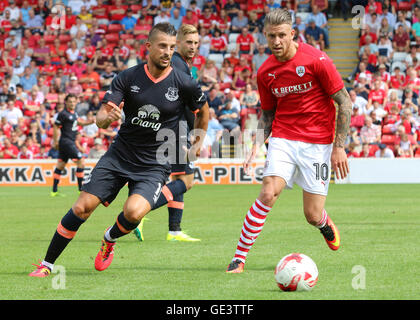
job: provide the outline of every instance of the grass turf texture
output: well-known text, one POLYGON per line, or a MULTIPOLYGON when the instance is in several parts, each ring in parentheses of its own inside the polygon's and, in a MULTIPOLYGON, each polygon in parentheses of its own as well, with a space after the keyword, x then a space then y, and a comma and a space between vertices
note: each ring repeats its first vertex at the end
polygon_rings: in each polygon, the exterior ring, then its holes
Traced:
POLYGON ((237 186, 196 186, 186 194, 183 229, 194 237, 199 237, 203 241, 196 243, 175 243, 166 241, 168 215, 166 207, 150 213, 144 227, 145 241, 141 243, 131 234, 119 239, 113 263, 106 271, 96 272, 93 265, 105 228, 113 224, 126 198, 127 190, 123 189, 117 199, 107 208, 100 206, 83 226, 55 264, 65 267, 65 289, 53 289, 55 274, 43 279, 27 277, 33 269, 31 264, 43 259, 50 240, 59 221, 77 198, 76 187, 59 188, 67 197, 49 198, 50 187, 0 187, 1 248, 2 262, 0 266, 0 299, 88 299, 210 300, 363 299, 420 299, 418 287, 420 271, 418 260, 420 253, 419 220, 418 185, 331 185, 326 208, 341 232, 342 246, 337 252, 330 251, 318 230, 306 223, 302 210, 302 191, 297 187, 283 192, 269 216, 263 231, 249 254, 244 274, 226 274, 225 270, 234 253, 245 214, 259 192, 260 186, 245 185, 237 186), (274 269, 279 259, 290 252, 299 252, 309 255, 316 263, 319 270, 319 282, 311 292, 280 292, 274 281, 274 269), (365 269, 365 289, 354 290, 352 284, 363 285, 358 265, 365 269))

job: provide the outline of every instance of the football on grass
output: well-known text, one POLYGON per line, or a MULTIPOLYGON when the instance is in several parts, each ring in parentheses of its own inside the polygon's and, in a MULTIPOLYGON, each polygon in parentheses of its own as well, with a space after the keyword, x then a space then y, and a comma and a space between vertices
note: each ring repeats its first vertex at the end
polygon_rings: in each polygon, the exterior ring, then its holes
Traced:
POLYGON ((309 291, 314 287, 318 279, 318 270, 314 261, 309 257, 300 253, 291 253, 282 258, 277 265, 275 271, 275 279, 279 288, 284 291, 309 291))

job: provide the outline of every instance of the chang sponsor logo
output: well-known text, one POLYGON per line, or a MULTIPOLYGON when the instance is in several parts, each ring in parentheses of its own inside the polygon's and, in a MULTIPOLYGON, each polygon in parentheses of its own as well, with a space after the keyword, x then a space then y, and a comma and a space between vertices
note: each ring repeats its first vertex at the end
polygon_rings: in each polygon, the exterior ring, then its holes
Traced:
POLYGON ((151 128, 155 131, 157 131, 161 128, 161 124, 162 123, 158 122, 160 118, 160 112, 156 106, 150 104, 149 105, 145 105, 139 108, 138 110, 137 117, 133 117, 131 121, 132 124, 147 128, 151 128))

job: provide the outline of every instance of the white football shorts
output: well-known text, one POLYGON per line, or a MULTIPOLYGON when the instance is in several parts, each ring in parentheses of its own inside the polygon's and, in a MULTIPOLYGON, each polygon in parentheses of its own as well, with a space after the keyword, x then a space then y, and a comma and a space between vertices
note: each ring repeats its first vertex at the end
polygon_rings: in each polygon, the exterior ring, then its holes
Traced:
POLYGON ((332 144, 314 144, 297 141, 289 140, 281 138, 271 137, 269 140, 269 145, 264 170, 263 177, 270 176, 277 176, 283 178, 287 184, 286 188, 291 189, 295 183, 304 190, 310 193, 323 195, 327 196, 330 179, 331 169, 331 160, 332 144))

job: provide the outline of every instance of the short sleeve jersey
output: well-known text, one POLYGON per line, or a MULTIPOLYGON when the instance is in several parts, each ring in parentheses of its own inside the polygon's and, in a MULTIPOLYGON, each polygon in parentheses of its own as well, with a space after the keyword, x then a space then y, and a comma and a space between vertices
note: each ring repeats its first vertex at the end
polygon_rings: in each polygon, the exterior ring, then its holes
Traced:
POLYGON ((77 123, 78 116, 76 112, 71 112, 66 108, 58 114, 54 123, 58 126, 60 127, 61 134, 60 137, 59 143, 69 142, 70 141, 74 142, 76 139, 77 132, 78 128, 77 123))
POLYGON ((186 73, 172 67, 163 75, 159 79, 155 79, 148 71, 147 64, 143 63, 125 70, 112 80, 111 86, 103 98, 103 103, 112 103, 118 106, 123 101, 125 118, 113 145, 125 160, 137 165, 150 166, 161 164, 157 155, 159 147, 165 142, 164 138, 168 131, 160 132, 165 129, 177 133, 178 125, 186 105, 193 111, 198 111, 206 101, 205 96, 196 82, 186 73))
MULTIPOLYGON (((192 77, 191 71, 187 63, 178 52, 174 52, 171 62, 174 67, 184 72, 192 77)), ((194 123, 195 117, 194 113, 192 113, 188 106, 185 106, 185 109, 184 118, 187 122, 188 126, 188 129, 191 130, 194 128, 194 123)))
POLYGON ((322 51, 301 42, 294 57, 287 61, 281 63, 272 54, 259 69, 257 75, 258 88, 261 100, 261 106, 263 110, 275 110, 275 116, 272 126, 272 136, 311 143, 322 144, 331 144, 334 138, 336 110, 331 95, 337 92, 344 87, 341 77, 331 59, 322 51))

